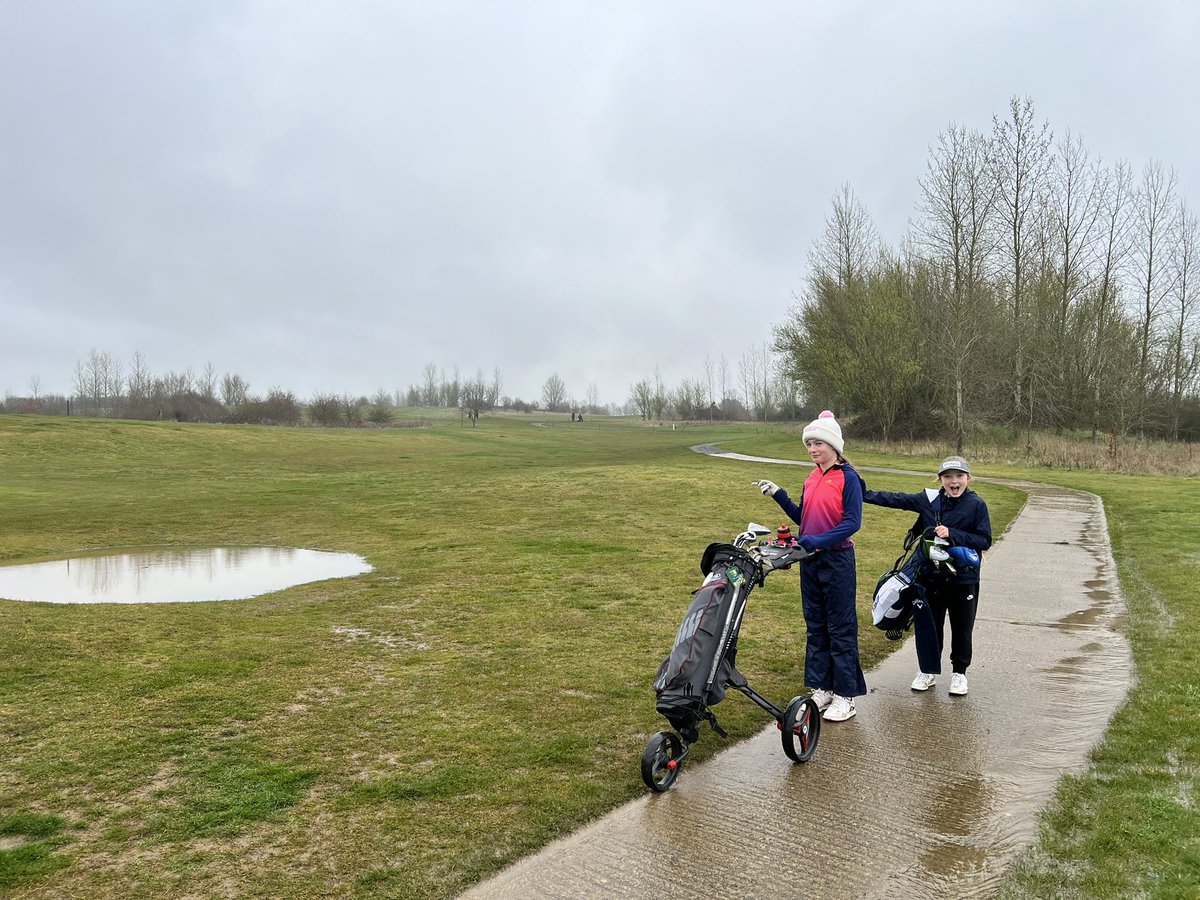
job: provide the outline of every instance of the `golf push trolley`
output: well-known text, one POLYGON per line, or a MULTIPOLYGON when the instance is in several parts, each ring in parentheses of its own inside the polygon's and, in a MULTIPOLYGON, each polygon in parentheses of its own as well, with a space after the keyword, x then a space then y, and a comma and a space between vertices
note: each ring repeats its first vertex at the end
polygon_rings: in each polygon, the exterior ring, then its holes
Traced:
POLYGON ((772 715, 781 731, 784 753, 797 764, 809 761, 817 747, 822 722, 816 702, 808 694, 795 697, 782 709, 753 689, 735 667, 738 634, 749 595, 771 572, 788 568, 812 555, 798 544, 786 526, 781 526, 774 539, 764 540, 771 530, 753 522, 730 543, 712 543, 705 549, 700 567, 705 579, 696 593, 678 630, 671 653, 662 664, 653 684, 657 697, 656 708, 676 731, 660 731, 650 738, 641 757, 641 775, 648 788, 661 793, 671 788, 693 743, 698 740, 700 725, 706 720, 719 735, 726 736, 710 708, 723 699, 727 687, 739 691, 772 715))

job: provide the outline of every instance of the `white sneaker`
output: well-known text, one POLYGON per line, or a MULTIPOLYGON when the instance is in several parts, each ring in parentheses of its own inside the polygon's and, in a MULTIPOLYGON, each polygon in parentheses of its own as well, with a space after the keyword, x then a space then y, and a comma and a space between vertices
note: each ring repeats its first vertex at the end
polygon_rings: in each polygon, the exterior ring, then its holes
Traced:
POLYGON ((848 720, 856 715, 856 711, 855 704, 853 699, 834 694, 829 707, 824 711, 823 718, 827 721, 831 721, 838 722, 848 720))
POLYGON ((821 689, 817 689, 811 692, 811 698, 816 704, 819 710, 823 710, 830 705, 834 698, 833 691, 821 689))
POLYGON ((911 684, 911 689, 915 691, 926 691, 932 687, 936 682, 938 676, 922 672, 916 676, 911 684))
POLYGON ((968 682, 965 673, 954 673, 952 677, 949 689, 949 694, 954 695, 966 695, 968 692, 968 682))

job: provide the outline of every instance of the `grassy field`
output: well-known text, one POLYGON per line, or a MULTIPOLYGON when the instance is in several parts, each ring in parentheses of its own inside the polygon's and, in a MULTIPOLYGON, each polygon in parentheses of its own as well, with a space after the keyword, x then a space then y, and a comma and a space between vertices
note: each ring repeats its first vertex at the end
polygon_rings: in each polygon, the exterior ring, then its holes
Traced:
MULTIPOLYGON (((804 472, 698 457, 688 446, 719 439, 741 452, 798 457, 796 436, 781 429, 725 426, 670 430, 617 419, 484 418, 476 428, 444 420, 429 428, 329 431, 0 417, 0 560, 20 561, 90 549, 146 545, 299 546, 361 553, 376 569, 367 576, 300 586, 251 601, 128 607, 0 603, 0 893, 74 896, 257 895, 446 896, 643 790, 636 765, 644 740, 659 727, 649 685, 699 577, 697 558, 708 541, 728 538, 751 518, 777 525, 777 508, 748 485, 766 475, 792 488, 804 472)), ((1106 494, 1079 472, 1063 482, 1103 493, 1130 602, 1140 682, 1088 776, 1066 782, 1041 848, 1024 862, 1016 891, 1082 885, 1092 863, 1103 878, 1106 798, 1133 812, 1145 795, 1135 783, 1119 798, 1123 758, 1191 793, 1197 750, 1175 709, 1161 725, 1147 716, 1196 698, 1195 666, 1181 679, 1170 663, 1196 635, 1190 592, 1197 548, 1195 480, 1104 476, 1106 494), (1172 576, 1145 561, 1167 553, 1178 564, 1172 576), (1135 529, 1151 509, 1162 529, 1135 529), (1167 746, 1141 747, 1139 735, 1167 746)), ((794 576, 784 575, 756 593, 739 654, 742 670, 766 695, 785 700, 801 686, 803 628, 794 576)), ((1195 869, 1195 823, 1183 814, 1155 833, 1176 852, 1138 857, 1113 862, 1135 887, 1167 869, 1181 886, 1195 869)), ((861 607, 876 577, 897 555, 903 516, 869 507, 859 553, 861 607)), ((735 696, 718 709, 733 738, 750 735, 764 724, 759 708, 735 696)), ((982 485, 998 530, 1020 509, 1020 493, 982 485)), ((865 668, 891 648, 870 625, 861 631, 865 668)), ((852 453, 856 463, 928 468, 933 461, 852 453)), ((912 478, 867 475, 873 488, 917 490, 912 478)), ((713 736, 695 747, 702 757, 725 745, 713 736)))

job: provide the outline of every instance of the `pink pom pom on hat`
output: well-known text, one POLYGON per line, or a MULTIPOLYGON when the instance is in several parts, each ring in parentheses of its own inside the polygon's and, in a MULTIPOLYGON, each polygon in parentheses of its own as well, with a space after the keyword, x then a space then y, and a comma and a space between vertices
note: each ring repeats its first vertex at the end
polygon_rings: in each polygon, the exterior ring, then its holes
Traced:
POLYGON ((802 440, 817 439, 823 441, 833 447, 839 455, 843 453, 844 443, 841 429, 832 411, 824 410, 819 414, 818 418, 807 425, 802 434, 802 440))

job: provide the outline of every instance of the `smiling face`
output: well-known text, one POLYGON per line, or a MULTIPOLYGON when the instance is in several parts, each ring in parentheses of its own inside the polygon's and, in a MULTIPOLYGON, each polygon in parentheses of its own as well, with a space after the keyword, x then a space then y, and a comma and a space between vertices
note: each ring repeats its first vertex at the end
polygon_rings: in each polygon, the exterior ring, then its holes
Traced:
POLYGON ((823 470, 834 464, 837 460, 837 453, 830 444, 815 438, 810 438, 804 442, 811 458, 816 465, 823 470))
POLYGON ((971 479, 970 475, 961 471, 951 469, 943 473, 940 477, 940 481, 947 494, 954 498, 961 496, 966 490, 971 479))

